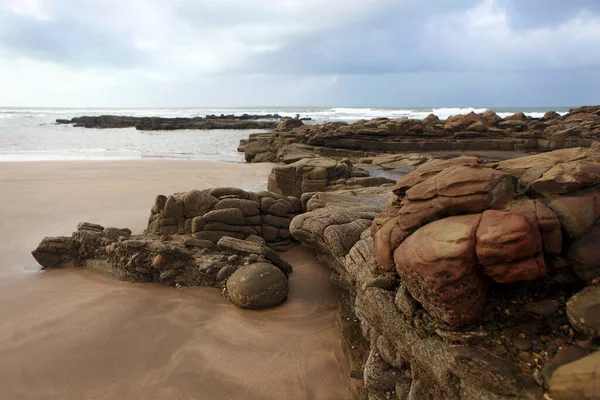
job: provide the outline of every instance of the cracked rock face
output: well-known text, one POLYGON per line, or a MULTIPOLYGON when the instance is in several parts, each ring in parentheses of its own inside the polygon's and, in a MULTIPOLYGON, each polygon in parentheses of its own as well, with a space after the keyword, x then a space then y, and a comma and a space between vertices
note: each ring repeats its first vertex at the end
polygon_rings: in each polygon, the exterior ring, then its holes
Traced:
POLYGON ((375 218, 372 228, 376 260, 382 271, 398 273, 409 291, 433 316, 449 324, 458 325, 473 321, 481 314, 486 298, 486 286, 492 281, 503 284, 535 280, 546 275, 547 260, 559 255, 569 259, 580 278, 589 281, 600 276, 600 262, 598 256, 598 220, 600 216, 600 157, 592 149, 569 149, 502 162, 495 166, 480 165, 471 157, 433 161, 400 179, 394 189, 396 200, 375 218))
POLYGON ((195 239, 211 241, 216 244, 222 237, 231 237, 243 240, 252 236, 262 237, 270 248, 277 251, 289 250, 296 244, 288 231, 291 219, 302 211, 302 205, 298 198, 267 191, 250 192, 237 188, 221 187, 201 191, 195 190, 184 193, 178 193, 168 196, 158 195, 151 210, 147 231, 154 234, 169 235, 173 234, 192 235, 195 239))

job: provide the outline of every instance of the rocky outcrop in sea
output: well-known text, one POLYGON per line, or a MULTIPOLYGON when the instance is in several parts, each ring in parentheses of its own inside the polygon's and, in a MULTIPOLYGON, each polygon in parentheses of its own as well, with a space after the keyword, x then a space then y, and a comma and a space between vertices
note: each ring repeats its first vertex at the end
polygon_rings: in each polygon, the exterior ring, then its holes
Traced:
POLYGON ((55 122, 58 124, 68 124, 76 127, 95 128, 123 128, 134 127, 138 130, 148 131, 163 130, 179 130, 183 129, 192 130, 231 129, 273 129, 278 125, 278 121, 285 119, 278 114, 256 115, 251 115, 245 114, 240 116, 228 115, 208 115, 204 117, 180 118, 148 117, 139 117, 108 115, 96 116, 86 116, 76 117, 70 120, 59 119, 55 122))
POLYGON ((343 122, 331 122, 320 125, 306 125, 300 120, 283 120, 271 134, 251 134, 249 139, 241 142, 239 150, 244 152, 247 162, 294 162, 302 158, 324 156, 329 157, 368 158, 382 154, 478 151, 494 151, 534 153, 574 147, 585 147, 600 148, 600 106, 575 108, 563 116, 551 111, 542 118, 533 118, 520 113, 504 118, 492 112, 452 116, 446 120, 441 120, 433 114, 422 120, 404 118, 398 119, 381 118, 357 121, 351 124, 343 122))

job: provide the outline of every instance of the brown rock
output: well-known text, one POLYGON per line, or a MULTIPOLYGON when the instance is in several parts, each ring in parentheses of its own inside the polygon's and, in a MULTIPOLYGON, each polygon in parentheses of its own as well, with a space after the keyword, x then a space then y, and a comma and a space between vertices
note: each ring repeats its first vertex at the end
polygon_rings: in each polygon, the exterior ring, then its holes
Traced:
POLYGON ((460 324, 474 320, 480 315, 485 298, 485 287, 476 268, 477 262, 475 255, 475 233, 481 218, 480 214, 450 217, 433 222, 418 230, 402 243, 394 253, 396 268, 413 297, 438 319, 453 324, 460 324))
POLYGON ((569 249, 568 256, 573 265, 573 268, 579 277, 587 281, 591 281, 599 277, 600 277, 600 224, 596 224, 589 233, 579 238, 573 243, 569 249))
POLYGON ((537 279, 545 274, 546 269, 543 257, 538 257, 542 249, 541 237, 537 226, 532 226, 521 213, 491 210, 483 212, 477 232, 476 254, 480 264, 484 266, 483 270, 484 274, 501 283, 508 283, 517 281, 537 279))
POLYGON ((576 294, 567 301, 566 309, 568 318, 572 326, 578 331, 586 335, 596 337, 600 337, 600 286, 588 286, 580 292, 576 294))
POLYGON ((549 384, 550 394, 553 400, 592 400, 600 397, 600 374, 597 373, 600 368, 600 351, 596 353, 560 367, 553 373, 549 384))

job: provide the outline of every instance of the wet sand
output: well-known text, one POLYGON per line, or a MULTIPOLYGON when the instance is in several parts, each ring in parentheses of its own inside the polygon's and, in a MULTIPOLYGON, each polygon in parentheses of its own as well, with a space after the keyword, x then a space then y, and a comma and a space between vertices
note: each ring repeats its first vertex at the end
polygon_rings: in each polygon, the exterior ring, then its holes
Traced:
POLYGON ((329 282, 329 271, 306 249, 296 248, 283 256, 296 267, 290 281, 290 296, 285 305, 266 311, 246 311, 235 308, 214 288, 169 288, 158 285, 120 282, 86 270, 70 269, 40 272, 30 252, 45 235, 69 235, 80 221, 96 222, 108 226, 128 227, 139 234, 145 226, 155 195, 216 186, 234 186, 257 190, 265 181, 271 168, 269 164, 232 164, 192 161, 130 161, 90 162, 0 163, 0 346, 0 399, 328 399, 349 399, 348 380, 340 365, 341 350, 334 322, 338 293, 329 282))

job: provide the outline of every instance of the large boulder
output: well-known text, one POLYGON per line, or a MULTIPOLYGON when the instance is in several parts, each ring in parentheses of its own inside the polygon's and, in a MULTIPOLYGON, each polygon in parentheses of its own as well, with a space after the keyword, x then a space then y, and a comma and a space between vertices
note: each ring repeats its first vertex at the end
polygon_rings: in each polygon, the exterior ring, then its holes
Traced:
POLYGON ((258 309, 271 307, 282 303, 288 297, 288 282, 284 273, 279 269, 271 264, 257 263, 240 268, 228 278, 226 286, 229 298, 233 304, 241 308, 258 309))

